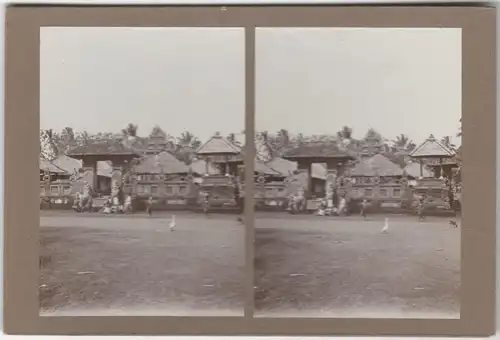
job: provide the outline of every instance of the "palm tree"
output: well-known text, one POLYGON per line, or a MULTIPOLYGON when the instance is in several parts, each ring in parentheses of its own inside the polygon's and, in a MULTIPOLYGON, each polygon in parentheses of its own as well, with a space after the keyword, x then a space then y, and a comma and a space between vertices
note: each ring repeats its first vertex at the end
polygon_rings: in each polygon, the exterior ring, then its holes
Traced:
POLYGON ((58 148, 61 152, 66 153, 72 148, 75 146, 76 142, 75 138, 75 134, 72 128, 71 127, 67 127, 62 130, 60 137, 58 141, 58 148))
POLYGON ((201 141, 196 138, 191 142, 191 148, 195 149, 195 150, 199 148, 201 145, 202 144, 201 141))
POLYGON ((408 137, 404 134, 400 134, 400 135, 396 137, 396 140, 393 140, 393 145, 398 149, 405 149, 410 141, 408 137))
POLYGON ((65 127, 62 132, 61 134, 65 140, 72 141, 75 139, 75 134, 73 128, 69 127, 65 127))
POLYGON ((275 136, 269 137, 268 135, 268 141, 273 144, 274 154, 275 155, 279 155, 290 147, 292 143, 288 130, 284 129, 281 129, 277 131, 275 136))
POLYGON ((122 132, 124 136, 133 137, 137 137, 138 125, 134 125, 133 123, 129 123, 126 128, 122 129, 122 132))
POLYGON ((90 137, 87 131, 84 131, 75 135, 75 141, 76 145, 80 146, 83 145, 88 145, 90 141, 90 137))
POLYGON ((261 132, 256 132, 255 137, 255 145, 257 154, 259 158, 266 161, 272 159, 273 155, 273 150, 270 144, 270 137, 268 131, 263 131, 261 132))
POLYGON ((301 133, 300 133, 296 136, 295 140, 295 144, 296 142, 297 146, 299 146, 304 144, 306 140, 305 136, 301 133))
POLYGON ((366 140, 370 140, 382 142, 383 140, 383 139, 380 133, 379 133, 375 130, 372 128, 370 128, 367 132, 364 139, 366 140))
POLYGON ((280 129, 277 133, 278 139, 280 140, 280 144, 284 147, 288 147, 290 143, 290 135, 287 129, 280 129))
POLYGON ((188 131, 184 131, 178 139, 178 144, 183 147, 187 147, 188 146, 194 148, 198 148, 201 144, 201 143, 193 134, 188 131))
POLYGON ((40 130, 40 157, 45 159, 52 160, 59 156, 58 141, 58 137, 56 133, 55 134, 51 128, 46 130, 40 130))
POLYGON ((188 131, 184 131, 178 139, 173 148, 172 152, 179 160, 184 161, 187 165, 191 162, 195 155, 196 150, 198 149, 202 142, 196 138, 193 134, 188 131))
POLYGON ((337 136, 342 140, 351 140, 353 131, 352 128, 351 128, 347 126, 343 126, 343 127, 338 133, 337 131, 337 136))
POLYGON ((162 129, 161 128, 159 125, 155 125, 152 130, 150 134, 150 137, 155 136, 161 136, 165 137, 167 136, 166 132, 162 129))
POLYGON ((413 141, 410 141, 406 146, 406 151, 410 152, 414 150, 417 146, 413 141))

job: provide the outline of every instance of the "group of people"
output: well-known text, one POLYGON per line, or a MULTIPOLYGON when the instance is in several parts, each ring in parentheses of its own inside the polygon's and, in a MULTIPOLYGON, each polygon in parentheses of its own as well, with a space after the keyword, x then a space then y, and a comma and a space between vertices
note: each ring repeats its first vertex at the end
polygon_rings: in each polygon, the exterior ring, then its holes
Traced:
POLYGON ((340 197, 337 207, 333 204, 333 200, 324 198, 321 200, 315 213, 316 215, 321 216, 344 216, 348 214, 348 208, 347 201, 346 197, 340 197))
POLYGON ((84 211, 90 212, 92 209, 92 199, 90 195, 85 195, 80 193, 76 193, 75 200, 73 204, 72 209, 77 212, 86 212, 84 211))
POLYGON ((118 213, 131 213, 133 212, 132 203, 132 199, 131 195, 127 195, 122 205, 122 202, 120 202, 119 197, 115 196, 106 200, 106 201, 100 210, 100 212, 105 214, 118 213))
MULTIPOLYGON (((332 200, 327 200, 325 197, 321 200, 315 212, 315 215, 320 216, 344 216, 349 214, 348 208, 348 204, 347 200, 345 196, 339 198, 338 206, 333 205, 332 200)), ((415 211, 419 221, 423 221, 425 218, 425 211, 426 199, 424 195, 419 195, 416 199, 415 207, 415 211)), ((363 199, 359 204, 360 211, 360 215, 364 218, 366 218, 369 210, 370 204, 367 199, 363 199)), ((293 210, 293 204, 297 205, 297 198, 293 197, 289 202, 289 206, 288 210, 293 210)))
POLYGON ((92 211, 92 189, 89 184, 86 182, 84 183, 83 192, 81 192, 83 193, 77 192, 75 196, 75 200, 73 204, 72 209, 77 212, 83 212, 87 211, 88 212, 92 211))

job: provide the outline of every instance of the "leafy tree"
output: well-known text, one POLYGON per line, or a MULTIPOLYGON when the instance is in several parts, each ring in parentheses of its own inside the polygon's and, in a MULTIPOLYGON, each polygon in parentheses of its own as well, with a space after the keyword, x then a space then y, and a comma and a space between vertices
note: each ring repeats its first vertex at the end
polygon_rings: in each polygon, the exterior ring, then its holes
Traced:
POLYGON ((167 136, 166 132, 162 129, 161 128, 159 125, 155 125, 152 130, 150 134, 150 137, 155 137, 160 136, 166 138, 167 136))
POLYGON ((122 132, 124 136, 133 137, 137 137, 138 127, 139 126, 132 123, 129 123, 126 128, 122 129, 122 132))
POLYGON ((353 129, 347 126, 343 126, 343 127, 338 133, 337 131, 337 136, 342 140, 350 140, 352 139, 353 129))
POLYGON ((51 129, 44 130, 42 128, 40 131, 40 158, 49 160, 53 160, 59 156, 58 141, 58 137, 56 133, 51 129))
POLYGON ((201 144, 201 143, 193 134, 188 131, 184 131, 181 135, 177 140, 179 145, 183 147, 187 147, 198 148, 201 144))
POLYGON ((393 140, 393 144, 396 148, 401 149, 405 149, 407 145, 410 141, 408 137, 404 134, 400 134, 400 135, 396 137, 396 140, 393 140))

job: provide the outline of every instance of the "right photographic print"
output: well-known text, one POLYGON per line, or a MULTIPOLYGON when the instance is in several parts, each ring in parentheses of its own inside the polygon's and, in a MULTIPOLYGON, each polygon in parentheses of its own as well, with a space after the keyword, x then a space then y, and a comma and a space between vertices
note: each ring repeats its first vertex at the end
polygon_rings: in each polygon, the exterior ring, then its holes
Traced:
POLYGON ((256 88, 255 137, 257 155, 255 184, 254 315, 258 317, 413 318, 460 319, 461 179, 462 52, 460 28, 295 28, 257 28, 255 51, 256 88))

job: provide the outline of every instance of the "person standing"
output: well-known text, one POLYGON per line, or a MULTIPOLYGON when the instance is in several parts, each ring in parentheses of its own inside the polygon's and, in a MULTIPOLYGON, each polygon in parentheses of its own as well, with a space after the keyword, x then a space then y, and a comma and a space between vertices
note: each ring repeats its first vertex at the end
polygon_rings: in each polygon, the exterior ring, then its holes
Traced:
POLYGON ((146 211, 150 217, 152 216, 152 212, 153 200, 152 196, 150 196, 147 201, 146 206, 146 211))
POLYGON ((210 196, 209 192, 202 192, 203 211, 206 216, 208 216, 209 212, 210 204, 210 196))
POLYGON ((368 217, 367 216, 367 207, 368 203, 366 199, 362 199, 364 200, 361 203, 361 216, 364 218, 368 217))
POLYGON ((237 204, 238 212, 238 213, 240 216, 238 219, 238 221, 243 221, 242 216, 244 213, 244 198, 242 193, 240 189, 238 181, 235 178, 234 183, 234 196, 237 204))
POLYGON ((423 195, 420 195, 418 198, 417 207, 417 211, 418 219, 420 222, 424 220, 424 210, 425 206, 424 203, 424 199, 425 199, 423 195))

